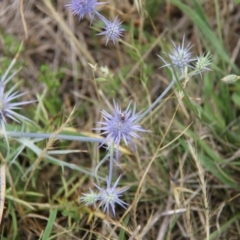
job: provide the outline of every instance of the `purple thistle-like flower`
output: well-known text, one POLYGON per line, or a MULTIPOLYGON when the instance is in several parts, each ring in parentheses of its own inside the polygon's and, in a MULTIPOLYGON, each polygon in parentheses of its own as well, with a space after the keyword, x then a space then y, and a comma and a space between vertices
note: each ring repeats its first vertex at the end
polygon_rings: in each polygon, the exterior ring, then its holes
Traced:
POLYGON ((108 215, 110 212, 110 208, 112 212, 115 217, 115 204, 117 204, 125 208, 129 205, 120 199, 121 195, 122 197, 122 193, 123 193, 129 189, 129 187, 125 187, 122 189, 117 188, 117 186, 120 180, 121 176, 120 175, 112 187, 111 188, 111 184, 108 178, 107 179, 107 188, 105 189, 98 186, 94 184, 98 189, 99 191, 99 199, 100 203, 99 207, 104 206, 104 210, 108 215))
POLYGON ((4 93, 5 87, 4 83, 2 82, 0 82, 0 121, 6 124, 6 117, 11 119, 17 122, 24 120, 31 121, 31 120, 15 112, 16 109, 20 109, 22 105, 25 105, 33 102, 35 101, 12 102, 12 101, 26 94, 27 93, 24 93, 18 94, 18 91, 14 92, 13 92, 16 87, 16 85, 11 88, 8 92, 4 93))
POLYGON ((122 28, 121 27, 122 22, 118 21, 118 17, 117 17, 112 21, 110 21, 104 18, 102 15, 98 14, 99 18, 103 21, 105 25, 104 28, 106 30, 96 35, 105 35, 106 37, 106 45, 108 44, 109 40, 112 40, 114 44, 117 42, 122 35, 125 30, 122 28))
POLYGON ((19 122, 24 120, 28 121, 32 121, 31 120, 22 115, 14 111, 21 108, 21 106, 31 103, 36 101, 33 101, 11 102, 14 100, 26 94, 27 93, 18 94, 18 91, 13 92, 16 87, 16 85, 12 87, 9 91, 5 93, 5 83, 4 81, 0 81, 0 115, 1 129, 4 135, 6 140, 7 140, 5 125, 7 122, 6 118, 9 118, 16 122, 19 122))
POLYGON ((134 132, 138 131, 145 132, 147 131, 140 126, 135 124, 135 122, 140 115, 141 114, 136 114, 131 111, 130 109, 131 101, 129 104, 126 110, 124 111, 123 112, 115 101, 113 101, 114 105, 114 111, 112 115, 107 112, 104 110, 101 111, 103 117, 105 121, 103 122, 97 122, 103 125, 102 127, 96 128, 94 129, 97 130, 101 130, 104 132, 101 134, 107 134, 106 138, 101 145, 108 143, 110 147, 114 142, 116 144, 117 154, 117 158, 115 159, 118 159, 118 150, 121 140, 123 139, 126 145, 130 144, 133 149, 135 149, 134 144, 132 139, 134 138, 138 138, 139 140, 140 136, 134 132))
POLYGON ((168 67, 171 69, 172 66, 181 72, 182 76, 184 73, 184 71, 185 67, 189 67, 194 68, 189 64, 193 61, 197 59, 192 58, 192 54, 189 50, 193 47, 192 46, 189 42, 188 44, 185 48, 184 44, 185 38, 183 38, 182 45, 177 45, 172 41, 174 47, 171 53, 170 54, 164 53, 169 58, 170 62, 165 61, 161 56, 159 56, 161 59, 165 64, 165 65, 161 67, 168 67))
POLYGON ((100 5, 105 4, 105 2, 97 2, 97 0, 72 0, 71 3, 65 5, 69 10, 73 11, 74 16, 75 15, 78 15, 80 20, 83 19, 83 18, 86 14, 90 16, 91 21, 94 20, 94 17, 97 12, 96 7, 100 5))

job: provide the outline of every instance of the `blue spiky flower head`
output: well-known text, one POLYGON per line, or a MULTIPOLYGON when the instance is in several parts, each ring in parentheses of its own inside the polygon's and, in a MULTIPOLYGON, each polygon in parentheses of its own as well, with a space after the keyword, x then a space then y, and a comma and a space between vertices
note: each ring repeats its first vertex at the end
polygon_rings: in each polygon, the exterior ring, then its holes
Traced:
POLYGON ((7 124, 7 118, 11 119, 16 122, 24 121, 24 120, 28 121, 32 121, 31 120, 20 114, 16 112, 16 110, 21 108, 21 106, 31 103, 36 101, 23 101, 15 102, 16 99, 26 94, 27 93, 23 93, 19 94, 18 91, 14 91, 16 87, 16 85, 13 86, 9 91, 5 92, 5 83, 2 78, 0 82, 0 129, 2 132, 8 144, 6 132, 5 127, 6 122, 7 124))
POLYGON ((160 56, 159 56, 161 59, 165 64, 165 65, 161 67, 167 67, 171 69, 172 67, 172 66, 183 75, 184 75, 185 66, 186 67, 192 67, 190 63, 194 61, 196 59, 192 58, 192 54, 190 50, 192 47, 191 43, 188 43, 186 47, 185 46, 184 41, 185 43, 185 37, 183 37, 183 40, 181 45, 176 45, 172 40, 173 45, 173 49, 172 49, 171 53, 167 54, 168 53, 164 53, 167 57, 170 60, 168 61, 167 61, 160 56))
POLYGON ((5 93, 5 87, 4 83, 0 81, 0 121, 4 123, 5 125, 6 121, 6 118, 9 118, 17 122, 24 120, 26 120, 30 121, 29 119, 22 115, 15 112, 16 109, 20 109, 21 107, 22 106, 33 102, 35 101, 30 101, 14 102, 12 101, 24 95, 27 93, 24 93, 18 94, 18 91, 14 91, 16 87, 16 85, 12 87, 9 91, 5 93))
POLYGON ((100 5, 105 4, 105 2, 97 2, 97 0, 72 0, 71 3, 67 4, 66 5, 67 8, 72 11, 74 15, 78 15, 80 20, 83 19, 84 16, 87 15, 90 17, 91 21, 94 20, 94 17, 97 12, 96 8, 100 5))
POLYGON ((104 206, 104 210, 108 215, 110 212, 111 211, 115 216, 115 204, 117 204, 123 207, 124 208, 126 208, 128 204, 121 200, 120 198, 124 192, 128 190, 129 188, 130 187, 125 187, 121 189, 117 187, 118 184, 121 178, 121 176, 120 175, 112 187, 111 184, 108 178, 107 179, 107 186, 106 188, 102 188, 95 184, 95 185, 99 191, 99 199, 100 203, 99 207, 104 206))
POLYGON ((121 26, 122 22, 119 21, 117 16, 113 21, 111 21, 106 19, 101 15, 98 14, 99 18, 103 21, 105 25, 104 27, 104 31, 98 34, 99 35, 105 35, 106 37, 106 45, 108 44, 109 40, 112 40, 115 45, 116 43, 122 35, 124 30, 121 26))
POLYGON ((97 122, 103 126, 95 129, 96 130, 103 130, 102 134, 107 134, 107 136, 103 142, 102 145, 108 143, 110 147, 112 144, 116 144, 117 154, 117 158, 115 159, 118 159, 118 150, 121 140, 123 140, 127 146, 129 143, 130 145, 133 149, 135 149, 133 141, 133 138, 140 138, 140 136, 136 133, 137 131, 146 132, 141 126, 137 125, 136 125, 135 121, 137 120, 140 115, 141 114, 135 114, 135 110, 133 113, 130 109, 131 101, 129 104, 126 110, 122 111, 119 106, 115 101, 113 101, 114 105, 114 109, 113 114, 110 114, 104 110, 101 111, 103 117, 105 121, 101 122, 97 122))

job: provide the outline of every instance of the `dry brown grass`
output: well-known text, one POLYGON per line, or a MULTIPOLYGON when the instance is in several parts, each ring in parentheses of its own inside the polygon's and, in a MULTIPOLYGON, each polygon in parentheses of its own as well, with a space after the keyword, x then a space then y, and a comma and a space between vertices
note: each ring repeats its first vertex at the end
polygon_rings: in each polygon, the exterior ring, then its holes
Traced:
MULTIPOLYGON (((220 183, 218 179, 205 170, 201 161, 201 149, 196 148, 188 131, 193 128, 200 139, 204 139, 208 146, 229 163, 239 158, 239 151, 235 149, 236 154, 228 155, 228 146, 219 145, 219 142, 206 126, 192 121, 194 117, 187 109, 176 91, 162 102, 142 123, 146 129, 151 129, 152 133, 142 139, 135 156, 126 151, 126 155, 120 163, 126 177, 125 181, 132 189, 127 199, 131 203, 126 211, 118 209, 120 218, 113 219, 96 210, 81 206, 76 199, 92 185, 92 180, 85 176, 79 175, 70 169, 63 172, 57 167, 44 165, 41 171, 36 168, 42 161, 42 155, 34 163, 23 156, 19 158, 20 164, 31 165, 37 170, 32 172, 25 186, 35 190, 43 195, 38 202, 15 203, 16 219, 20 234, 18 239, 39 239, 48 221, 49 210, 54 206, 65 208, 74 206, 72 215, 79 214, 79 222, 75 223, 63 214, 59 212, 54 228, 56 233, 61 233, 54 239, 96 239, 96 234, 101 239, 118 239, 120 228, 126 231, 129 240, 173 239, 210 240, 210 234, 220 229, 236 211, 240 211, 238 190, 220 183), (189 152, 181 152, 180 138, 187 138, 189 152), (53 200, 51 199, 64 184, 65 190, 53 200), (37 182, 31 183, 31 179, 36 171, 39 177, 37 182), (130 219, 128 225, 124 222, 127 215, 130 219), (182 123, 185 127, 179 127, 182 123)), ((1 27, 0 46, 0 56, 12 57, 11 52, 6 50, 5 41, 6 35, 14 36, 19 42, 23 41, 24 49, 19 58, 19 62, 25 64, 19 78, 24 79, 23 89, 31 88, 30 97, 35 98, 36 94, 44 91, 45 87, 39 80, 41 65, 48 65, 54 74, 61 69, 63 73, 59 95, 62 101, 62 112, 68 116, 75 106, 84 106, 84 114, 75 118, 74 129, 89 134, 100 116, 99 111, 104 105, 111 109, 112 97, 123 99, 121 104, 126 105, 129 99, 133 99, 139 107, 147 105, 161 93, 168 83, 162 69, 145 76, 149 82, 148 87, 142 82, 135 79, 141 78, 141 61, 145 61, 155 69, 159 68, 159 61, 156 57, 165 39, 180 39, 183 34, 193 43, 195 52, 204 50, 199 33, 188 17, 167 1, 156 18, 151 20, 140 18, 138 12, 145 16, 144 1, 135 0, 135 5, 127 0, 111 1, 104 13, 111 16, 117 14, 129 27, 132 23, 139 31, 134 38, 138 40, 139 47, 144 48, 149 43, 142 30, 144 26, 148 27, 147 33, 156 37, 150 47, 145 50, 139 62, 129 55, 134 51, 123 43, 116 47, 110 43, 106 48, 104 39, 100 38, 96 41, 89 26, 88 18, 80 22, 65 9, 66 0, 2 0, 0 4, 0 23, 1 27), (119 92, 112 93, 108 84, 99 86, 93 76, 103 77, 100 67, 106 65, 113 76, 119 79, 119 92), (96 72, 91 68, 97 63, 96 72), (123 68, 126 73, 123 77, 123 68)), ((240 65, 239 50, 240 46, 239 33, 240 8, 233 9, 233 2, 222 0, 220 6, 220 15, 224 25, 222 40, 230 53, 232 61, 240 65)), ((67 157, 64 160, 94 169, 97 163, 91 160, 99 158, 98 148, 87 144, 69 143, 66 147, 70 149, 79 148, 88 152, 67 157)), ((240 226, 236 219, 223 237, 217 237, 214 239, 240 239, 240 226)), ((11 237, 12 222, 11 215, 6 213, 7 205, 5 208, 5 217, 0 225, 4 236, 11 237)), ((192 81, 188 87, 194 101, 201 104, 202 89, 192 81)), ((215 1, 207 0, 205 4, 206 15, 209 19, 214 30, 218 32, 216 18, 209 5, 215 1)), ((8 175, 8 184, 14 199, 21 199, 12 179, 8 175)), ((131 44, 131 31, 126 31, 124 40, 131 44)), ((55 142, 51 141, 43 147, 43 153, 53 146, 55 142)), ((239 181, 238 167, 230 169, 239 181)), ((56 117, 48 113, 52 122, 56 117)), ((103 171, 107 172, 107 167, 103 166, 103 171)), ((221 168, 220 164, 215 167, 221 168)))

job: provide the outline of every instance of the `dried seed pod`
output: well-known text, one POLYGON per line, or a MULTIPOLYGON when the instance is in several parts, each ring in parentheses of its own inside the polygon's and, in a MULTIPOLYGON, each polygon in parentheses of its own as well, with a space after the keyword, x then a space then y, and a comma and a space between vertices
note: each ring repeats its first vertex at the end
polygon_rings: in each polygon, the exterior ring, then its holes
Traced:
POLYGON ((230 84, 235 82, 240 79, 240 76, 238 76, 234 74, 229 74, 231 75, 228 75, 221 79, 221 81, 227 84, 230 84))

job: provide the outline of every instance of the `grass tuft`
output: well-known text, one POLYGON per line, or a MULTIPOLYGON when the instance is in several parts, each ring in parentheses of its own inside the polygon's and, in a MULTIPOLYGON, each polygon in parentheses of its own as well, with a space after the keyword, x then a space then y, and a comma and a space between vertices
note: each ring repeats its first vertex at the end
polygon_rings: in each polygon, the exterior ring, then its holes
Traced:
MULTIPOLYGON (((0 48, 1 78, 6 84, 4 93, 14 88, 21 96, 20 102, 36 101, 34 103, 21 105, 21 109, 14 108, 14 112, 28 118, 32 122, 17 122, 7 116, 5 110, 10 106, 0 105, 0 121, 6 116, 4 127, 0 126, 0 223, 1 239, 58 239, 117 239, 142 240, 189 239, 193 240, 240 239, 239 213, 240 143, 239 110, 240 106, 239 1, 211 0, 160 0, 109 1, 105 4, 98 4, 96 10, 101 15, 89 13, 81 17, 75 16, 65 7, 72 1, 16 1, 0 1, 0 48), (105 119, 112 120, 113 98, 121 111, 116 111, 107 133, 113 133, 117 142, 118 155, 110 145, 104 130, 105 119), (106 47, 106 39, 97 35, 101 32, 105 21, 110 21, 119 19, 120 35, 111 23, 104 31, 109 40, 106 47), (143 127, 146 132, 127 131, 132 126, 143 127), (127 114, 134 116, 139 113, 138 118, 131 119, 127 114)), ((13 96, 11 103, 20 103, 13 96)), ((4 102, 0 95, 0 104, 4 102)))

